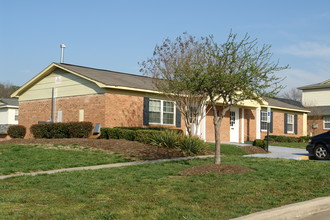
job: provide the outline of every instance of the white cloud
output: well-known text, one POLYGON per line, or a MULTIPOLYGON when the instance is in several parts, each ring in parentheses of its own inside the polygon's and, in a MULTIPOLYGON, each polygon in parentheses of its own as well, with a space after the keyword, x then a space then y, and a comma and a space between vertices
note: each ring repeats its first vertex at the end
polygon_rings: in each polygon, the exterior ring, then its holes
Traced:
POLYGON ((312 58, 317 58, 330 59, 330 46, 328 45, 323 44, 315 42, 304 42, 293 45, 291 45, 287 47, 280 49, 279 51, 283 53, 301 57, 312 58))
POLYGON ((330 78, 325 74, 318 71, 312 72, 308 72, 304 70, 298 69, 287 69, 289 70, 284 70, 276 74, 280 77, 286 77, 285 80, 281 83, 286 87, 283 92, 288 91, 292 88, 295 88, 312 84, 321 82, 330 78))

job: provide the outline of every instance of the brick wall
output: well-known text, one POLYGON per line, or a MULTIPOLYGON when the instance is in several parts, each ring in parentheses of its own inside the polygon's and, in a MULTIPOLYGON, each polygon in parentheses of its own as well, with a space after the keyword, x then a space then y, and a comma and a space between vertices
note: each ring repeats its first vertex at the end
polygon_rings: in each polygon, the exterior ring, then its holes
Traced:
POLYGON ((330 129, 324 129, 324 121, 323 116, 308 116, 307 127, 308 135, 312 136, 316 135, 329 131, 330 129))
MULTIPOLYGON (((107 93, 109 94, 104 94, 80 96, 56 98, 56 111, 55 120, 57 123, 58 111, 62 111, 62 122, 79 121, 79 110, 84 110, 84 121, 89 121, 94 123, 92 124, 100 123, 102 127, 117 127, 115 126, 139 127, 143 126, 143 97, 126 95, 113 94, 107 93)), ((26 101, 20 102, 19 124, 24 125, 27 129, 27 139, 32 137, 29 131, 31 125, 36 124, 40 121, 46 121, 51 119, 51 99, 44 100, 26 101)), ((181 129, 185 130, 184 122, 181 116, 181 129)), ((175 126, 165 126, 163 127, 176 128, 175 126)), ((159 127, 159 125, 149 125, 151 126, 155 126, 159 127)))
POLYGON ((250 109, 244 109, 244 140, 247 141, 254 141, 256 138, 256 110, 250 109))
MULTIPOLYGON (((273 132, 269 134, 271 135, 290 136, 298 137, 303 135, 303 114, 297 114, 298 122, 297 127, 298 125, 297 134, 291 133, 284 134, 284 113, 286 112, 279 112, 273 111, 273 132)), ((265 131, 261 131, 261 139, 264 139, 267 134, 267 132, 265 131)), ((294 113, 289 113, 288 111, 288 114, 296 114, 294 113)))

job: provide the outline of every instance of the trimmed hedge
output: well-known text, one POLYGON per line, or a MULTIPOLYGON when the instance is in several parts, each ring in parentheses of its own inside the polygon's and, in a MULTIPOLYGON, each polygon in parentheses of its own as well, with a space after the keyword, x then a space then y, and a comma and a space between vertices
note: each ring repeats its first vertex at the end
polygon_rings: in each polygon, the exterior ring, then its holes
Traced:
MULTIPOLYGON (((291 137, 289 136, 283 136, 269 135, 269 142, 300 142, 307 143, 310 138, 310 136, 291 137)), ((264 140, 267 140, 267 136, 266 136, 264 140)))
POLYGON ((26 134, 26 127, 22 125, 13 125, 8 128, 7 133, 11 138, 24 138, 26 134))
POLYGON ((30 129, 31 133, 33 134, 34 138, 44 138, 48 139, 57 138, 88 138, 91 134, 93 128, 93 124, 90 122, 71 122, 67 123, 56 123, 36 124, 31 126, 30 129))

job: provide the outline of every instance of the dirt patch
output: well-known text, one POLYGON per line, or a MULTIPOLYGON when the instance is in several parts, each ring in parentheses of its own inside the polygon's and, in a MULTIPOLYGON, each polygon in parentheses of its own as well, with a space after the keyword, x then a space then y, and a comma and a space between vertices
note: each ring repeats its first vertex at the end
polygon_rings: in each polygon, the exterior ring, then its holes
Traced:
POLYGON ((222 164, 219 165, 215 164, 204 164, 206 165, 201 165, 189 168, 185 170, 179 172, 179 174, 184 175, 203 175, 212 173, 217 174, 234 174, 232 173, 238 174, 242 174, 246 172, 253 171, 252 169, 245 167, 236 165, 222 164))
POLYGON ((241 150, 242 149, 248 154, 257 154, 268 153, 267 151, 260 147, 254 146, 241 146, 241 150))

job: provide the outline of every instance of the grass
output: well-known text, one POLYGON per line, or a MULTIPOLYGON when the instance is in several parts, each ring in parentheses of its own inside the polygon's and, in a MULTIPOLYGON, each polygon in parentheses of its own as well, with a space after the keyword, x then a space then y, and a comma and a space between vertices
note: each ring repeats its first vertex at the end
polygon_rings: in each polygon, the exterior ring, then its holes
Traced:
POLYGON ((268 145, 277 146, 288 147, 293 148, 297 148, 306 149, 307 143, 295 142, 272 142, 268 145))
MULTIPOLYGON (((226 156, 233 155, 240 156, 248 154, 246 152, 239 147, 235 145, 225 144, 221 144, 221 154, 228 155, 226 156)), ((213 143, 207 143, 207 147, 211 150, 214 151, 215 149, 215 144, 213 143)))
POLYGON ((328 195, 330 191, 330 173, 329 164, 310 161, 302 161, 275 159, 248 158, 233 156, 227 156, 222 158, 223 163, 232 164, 248 167, 254 170, 241 175, 233 174, 215 174, 191 176, 180 176, 177 172, 200 164, 211 163, 212 159, 196 160, 153 164, 88 171, 83 171, 45 175, 16 177, 0 181, 0 216, 5 219, 136 219, 228 219, 271 208, 328 195))
POLYGON ((99 150, 91 150, 91 148, 81 147, 75 145, 69 146, 54 145, 41 147, 34 145, 0 145, 0 175, 3 175, 15 173, 28 172, 44 170, 50 170, 63 168, 74 167, 103 164, 123 162, 130 161, 123 155, 109 153, 99 150))

